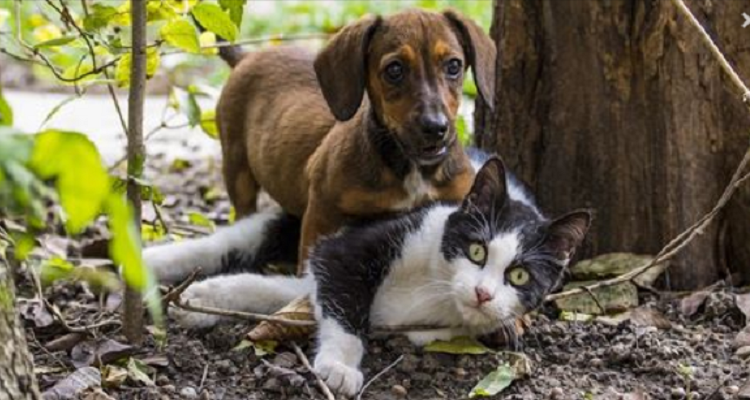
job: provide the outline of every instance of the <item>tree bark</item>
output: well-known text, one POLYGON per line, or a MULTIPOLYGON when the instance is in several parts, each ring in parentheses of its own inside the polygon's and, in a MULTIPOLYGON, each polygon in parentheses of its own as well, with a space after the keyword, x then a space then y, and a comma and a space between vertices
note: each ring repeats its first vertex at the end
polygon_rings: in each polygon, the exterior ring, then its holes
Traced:
MULTIPOLYGON (((554 214, 580 207, 592 207, 598 212, 582 256, 621 251, 656 253, 666 242, 712 208, 748 145, 747 136, 750 118, 737 93, 691 25, 686 24, 671 2, 638 0, 589 1, 497 0, 491 34, 499 47, 496 109, 492 112, 479 102, 476 113, 479 146, 500 152, 510 167, 535 189, 542 207, 554 214)), ((724 213, 719 224, 713 225, 675 260, 666 282, 674 289, 690 289, 708 285, 725 274, 728 267, 750 278, 750 223, 750 191, 743 189, 724 213)), ((742 12, 750 10, 750 0, 723 2, 697 0, 688 3, 739 72, 750 70, 750 55, 742 26, 742 12)))
MULTIPOLYGON (((146 79, 146 2, 142 0, 133 0, 131 4, 132 36, 132 58, 128 104, 128 139, 127 152, 128 164, 127 197, 133 208, 133 214, 137 235, 137 240, 140 240, 141 222, 141 190, 137 179, 142 177, 145 160, 145 154, 143 140, 143 114, 146 79)), ((126 291, 123 318, 123 330, 126 337, 132 344, 139 345, 143 342, 143 305, 141 293, 129 287, 126 291)))
POLYGON ((35 400, 40 398, 36 380, 33 370, 32 358, 28 352, 23 329, 15 311, 15 298, 12 271, 0 254, 0 400, 35 400))

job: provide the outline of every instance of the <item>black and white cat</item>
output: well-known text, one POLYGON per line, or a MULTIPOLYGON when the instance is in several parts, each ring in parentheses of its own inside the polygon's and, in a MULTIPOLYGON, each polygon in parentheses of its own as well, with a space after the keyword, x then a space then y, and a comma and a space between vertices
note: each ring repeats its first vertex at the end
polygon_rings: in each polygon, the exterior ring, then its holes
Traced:
MULTIPOLYGON (((507 327, 518 317, 535 308, 558 283, 575 249, 585 237, 591 217, 588 211, 576 211, 550 221, 537 208, 530 193, 505 170, 501 159, 474 152, 475 169, 481 165, 470 192, 461 204, 436 203, 389 219, 348 227, 316 244, 308 261, 309 275, 303 278, 246 273, 218 276, 193 284, 184 294, 184 299, 194 304, 247 311, 272 313, 301 295, 311 294, 318 323, 318 352, 313 366, 332 389, 350 397, 362 388, 363 378, 359 365, 365 351, 364 340, 371 326, 428 324, 450 327, 439 331, 413 332, 406 335, 417 345, 464 335, 481 335, 507 327)), ((177 280, 199 265, 210 273, 216 273, 239 261, 252 270, 258 265, 259 250, 273 240, 270 235, 298 224, 278 212, 252 216, 207 238, 147 249, 143 256, 161 280, 177 280)), ((189 327, 206 327, 219 323, 221 317, 177 310, 172 313, 180 324, 189 327)))

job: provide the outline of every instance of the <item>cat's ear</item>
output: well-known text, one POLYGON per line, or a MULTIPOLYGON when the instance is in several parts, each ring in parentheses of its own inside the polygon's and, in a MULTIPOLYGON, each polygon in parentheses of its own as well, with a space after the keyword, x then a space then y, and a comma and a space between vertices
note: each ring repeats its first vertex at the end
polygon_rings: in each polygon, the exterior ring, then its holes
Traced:
POLYGON ((505 167, 501 159, 497 156, 493 156, 487 160, 476 174, 472 187, 469 193, 465 198, 462 205, 463 211, 470 211, 477 208, 482 214, 490 214, 493 208, 503 208, 507 198, 507 184, 505 167))
POLYGON ((544 246, 552 252, 559 260, 570 260, 573 256, 576 249, 581 245, 590 226, 592 218, 592 213, 588 210, 579 210, 567 214, 552 221, 547 228, 547 233, 544 240, 544 246))

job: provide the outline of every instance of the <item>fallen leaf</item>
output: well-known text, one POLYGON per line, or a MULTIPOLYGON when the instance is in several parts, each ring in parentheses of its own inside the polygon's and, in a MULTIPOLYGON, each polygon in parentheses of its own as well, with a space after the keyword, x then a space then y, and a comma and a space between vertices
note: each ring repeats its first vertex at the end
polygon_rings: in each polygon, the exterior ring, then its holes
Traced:
POLYGON ((154 383, 149 376, 150 371, 151 373, 151 368, 149 367, 141 361, 134 358, 130 358, 127 365, 128 377, 132 380, 136 382, 140 382, 148 386, 154 386, 154 383))
POLYGON ((71 362, 78 368, 85 366, 94 365, 98 366, 108 364, 132 354, 136 350, 132 346, 120 343, 111 339, 104 339, 97 341, 88 341, 80 343, 73 348, 71 352, 71 362))
POLYGON ((111 388, 116 388, 121 386, 125 381, 128 377, 128 370, 123 368, 112 365, 106 365, 102 370, 102 382, 103 386, 111 388))
POLYGON ((54 319, 51 313, 47 309, 43 302, 39 299, 35 298, 36 299, 19 299, 18 306, 18 310, 23 319, 34 323, 35 328, 44 328, 54 324, 54 319))
MULTIPOLYGON (((638 292, 636 286, 629 282, 625 282, 615 285, 591 290, 605 311, 603 313, 599 306, 590 294, 586 292, 556 300, 555 303, 560 310, 592 315, 598 315, 625 311, 638 306, 638 292)), ((564 290, 567 290, 597 283, 594 281, 582 281, 580 282, 575 282, 565 285, 564 290)))
MULTIPOLYGON (((304 327, 299 327, 276 324, 271 322, 263 321, 247 334, 247 338, 254 342, 266 341, 271 340, 279 342, 296 339, 306 338, 310 336, 315 328, 314 326, 304 327)), ((273 314, 273 316, 294 320, 305 320, 314 321, 311 304, 307 296, 303 296, 296 299, 280 310, 273 314)))
POLYGON ((672 327, 672 323, 660 312, 651 308, 645 307, 640 307, 631 311, 630 315, 630 319, 633 324, 639 326, 650 326, 662 329, 669 329, 672 327))
POLYGON ((740 311, 742 312, 745 317, 745 322, 750 321, 750 293, 743 294, 735 294, 735 302, 740 311))
POLYGON ((155 356, 146 357, 140 360, 147 365, 153 367, 167 367, 169 364, 169 359, 166 357, 157 355, 155 356))
MULTIPOLYGON (((615 277, 624 274, 641 267, 653 261, 654 257, 649 255, 639 255, 631 253, 624 253, 610 253, 601 255, 594 258, 580 261, 570 268, 571 274, 575 280, 597 280, 615 277)), ((667 262, 663 262, 642 273, 635 279, 638 284, 645 286, 651 286, 664 270, 667 266, 667 262)))
POLYGON ((494 371, 489 374, 479 381, 469 394, 470 399, 478 396, 485 397, 493 396, 499 393, 508 387, 516 378, 515 372, 509 364, 503 364, 494 371))
POLYGON ((493 351, 474 339, 466 336, 454 338, 449 341, 435 341, 424 347, 424 351, 451 354, 469 354, 478 355, 485 354, 493 351))
POLYGON ((97 368, 91 367, 85 367, 77 370, 65 378, 58 382, 51 388, 45 391, 42 395, 43 400, 65 400, 77 398, 78 393, 88 388, 101 385, 101 373, 97 368))
POLYGON ((698 310, 704 303, 711 291, 702 290, 693 293, 681 299, 680 304, 680 310, 683 315, 689 317, 695 314, 698 310))
POLYGON ((115 400, 115 398, 111 397, 100 388, 96 388, 92 390, 88 390, 81 395, 81 400, 115 400))
POLYGON ((44 347, 48 350, 53 352, 58 351, 65 351, 70 349, 88 337, 86 334, 73 332, 74 333, 69 333, 55 339, 47 343, 44 347))

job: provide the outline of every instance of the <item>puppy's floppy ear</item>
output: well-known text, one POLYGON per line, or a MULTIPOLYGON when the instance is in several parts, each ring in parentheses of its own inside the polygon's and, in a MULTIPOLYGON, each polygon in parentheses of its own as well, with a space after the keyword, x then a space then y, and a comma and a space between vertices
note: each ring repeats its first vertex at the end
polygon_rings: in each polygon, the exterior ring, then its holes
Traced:
POLYGON ((353 117, 360 105, 364 94, 366 82, 366 65, 367 52, 371 38, 382 20, 380 16, 367 16, 351 24, 346 26, 338 33, 334 37, 318 55, 315 60, 314 67, 323 94, 334 116, 341 121, 346 121, 353 117))
POLYGON ((494 108, 496 58, 497 54, 496 47, 492 39, 475 22, 452 9, 448 9, 442 13, 450 22, 459 35, 467 61, 472 68, 475 82, 479 93, 486 103, 490 108, 494 108))

